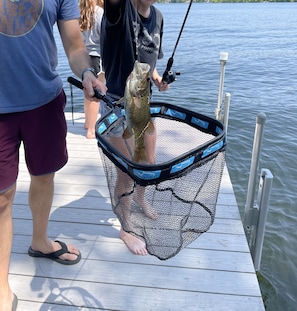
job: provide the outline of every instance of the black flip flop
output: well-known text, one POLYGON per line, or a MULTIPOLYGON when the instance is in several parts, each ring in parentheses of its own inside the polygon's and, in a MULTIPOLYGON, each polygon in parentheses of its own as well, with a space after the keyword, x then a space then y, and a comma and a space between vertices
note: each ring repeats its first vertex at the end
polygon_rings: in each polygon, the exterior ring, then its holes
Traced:
POLYGON ((67 246, 64 242, 58 241, 54 241, 61 245, 61 249, 57 251, 50 253, 46 254, 39 251, 33 250, 31 246, 29 247, 28 252, 29 256, 34 257, 38 257, 47 258, 55 261, 61 264, 68 265, 72 265, 78 263, 81 259, 81 254, 77 255, 77 259, 75 260, 71 260, 61 259, 58 257, 66 253, 70 253, 68 250, 67 246))

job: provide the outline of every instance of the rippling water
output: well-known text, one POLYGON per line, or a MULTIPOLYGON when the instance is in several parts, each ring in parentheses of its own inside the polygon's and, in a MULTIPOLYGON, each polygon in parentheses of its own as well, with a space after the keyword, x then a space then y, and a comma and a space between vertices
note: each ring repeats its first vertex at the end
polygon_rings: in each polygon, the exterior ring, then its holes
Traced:
MULTIPOLYGON (((268 168, 274 176, 260 271, 260 284, 267 311, 295 311, 297 299, 297 262, 295 253, 297 249, 297 206, 296 193, 297 139, 296 130, 297 108, 297 23, 295 3, 268 3, 226 4, 199 3, 193 4, 175 53, 173 69, 182 73, 166 93, 154 92, 154 99, 174 103, 213 117, 217 102, 220 69, 219 55, 222 51, 230 53, 226 66, 225 85, 224 90, 231 93, 231 103, 228 134, 227 162, 239 207, 242 215, 244 210, 255 127, 256 117, 259 112, 264 112, 267 118, 265 123, 260 168, 268 168)), ((188 5, 184 4, 157 4, 165 19, 165 30, 163 44, 165 55, 164 59, 159 61, 158 67, 161 74, 164 70, 168 59, 171 55, 177 39, 188 5)), ((63 53, 60 48, 59 69, 64 81, 71 74, 63 53)), ((82 108, 82 94, 80 90, 75 90, 75 111, 82 108)), ((69 95, 68 83, 65 83, 66 91, 69 95)))

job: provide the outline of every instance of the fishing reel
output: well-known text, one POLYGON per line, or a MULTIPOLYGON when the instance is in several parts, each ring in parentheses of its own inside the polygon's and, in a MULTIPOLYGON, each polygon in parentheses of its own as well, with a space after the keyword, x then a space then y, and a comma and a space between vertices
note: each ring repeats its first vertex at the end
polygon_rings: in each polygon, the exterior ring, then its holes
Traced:
POLYGON ((162 77, 162 82, 169 84, 175 81, 176 80, 176 76, 181 74, 179 73, 181 72, 174 72, 170 70, 165 70, 162 77))
POLYGON ((175 79, 176 75, 180 75, 180 72, 175 72, 171 71, 171 68, 173 64, 173 56, 171 56, 168 60, 167 65, 162 77, 162 82, 169 84, 175 81, 175 79))
POLYGON ((188 15, 192 4, 193 0, 190 0, 189 4, 184 20, 181 28, 174 48, 171 56, 168 60, 167 64, 166 69, 163 74, 162 79, 163 82, 169 84, 175 81, 175 79, 176 75, 180 75, 180 72, 175 72, 171 71, 171 68, 173 64, 174 58, 173 60, 174 54, 176 49, 180 38, 186 21, 188 15))

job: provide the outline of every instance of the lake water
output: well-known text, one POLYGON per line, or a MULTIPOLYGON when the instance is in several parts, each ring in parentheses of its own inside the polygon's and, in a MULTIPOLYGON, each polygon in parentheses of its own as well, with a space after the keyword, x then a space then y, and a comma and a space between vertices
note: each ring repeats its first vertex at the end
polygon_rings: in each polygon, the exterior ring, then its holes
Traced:
MULTIPOLYGON (((259 112, 266 113, 266 118, 260 163, 260 168, 268 168, 274 176, 260 271, 260 284, 267 310, 272 311, 295 311, 297 303, 297 201, 296 197, 297 137, 296 129, 297 115, 297 8, 295 3, 260 3, 224 4, 198 3, 192 5, 185 27, 174 55, 174 63, 172 69, 181 72, 167 93, 154 92, 154 100, 170 102, 213 117, 217 104, 220 68, 219 57, 220 52, 229 52, 229 59, 226 65, 225 84, 224 91, 231 93, 231 103, 228 133, 227 163, 240 211, 243 215, 246 198, 256 117, 259 112)), ((156 4, 164 15, 165 23, 163 46, 165 57, 158 62, 158 70, 163 73, 168 59, 172 53, 187 9, 189 4, 156 4)), ((59 47, 59 69, 65 84, 66 93, 69 94, 69 87, 65 80, 71 74, 63 51, 59 47)), ((75 111, 81 110, 83 98, 81 90, 75 90, 75 111)), ((66 108, 70 111, 70 100, 66 108)))

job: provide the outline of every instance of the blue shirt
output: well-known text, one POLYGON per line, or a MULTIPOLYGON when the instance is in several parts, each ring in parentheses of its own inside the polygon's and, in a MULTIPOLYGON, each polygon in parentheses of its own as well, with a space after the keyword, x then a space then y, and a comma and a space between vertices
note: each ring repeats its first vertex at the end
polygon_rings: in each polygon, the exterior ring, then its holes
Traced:
POLYGON ((32 110, 50 102, 61 92, 63 84, 56 70, 58 60, 56 43, 54 39, 53 26, 57 20, 69 20, 79 18, 79 10, 77 0, 25 0, 13 2, 6 0, 1 0, 0 6, 0 113, 8 113, 32 110))

